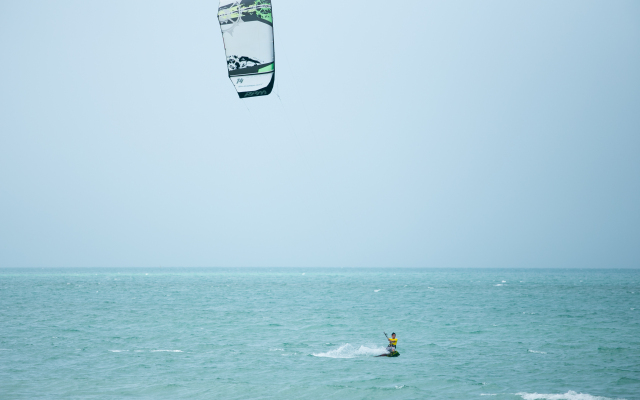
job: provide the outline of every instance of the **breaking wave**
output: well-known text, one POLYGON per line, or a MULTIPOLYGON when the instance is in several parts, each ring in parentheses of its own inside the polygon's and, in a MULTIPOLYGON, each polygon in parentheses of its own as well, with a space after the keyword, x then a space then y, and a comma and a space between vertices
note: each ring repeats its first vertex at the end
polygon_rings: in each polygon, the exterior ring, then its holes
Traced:
POLYGON ((530 393, 520 392, 515 394, 521 396, 525 400, 614 400, 609 398, 600 396, 594 396, 589 394, 583 393, 578 393, 574 391, 569 391, 564 394, 548 394, 530 393))
POLYGON ((381 347, 373 347, 361 346, 357 347, 348 343, 343 345, 342 345, 336 349, 332 350, 322 353, 313 353, 312 355, 317 357, 340 358, 352 358, 366 356, 373 356, 382 354, 386 353, 385 348, 381 347))

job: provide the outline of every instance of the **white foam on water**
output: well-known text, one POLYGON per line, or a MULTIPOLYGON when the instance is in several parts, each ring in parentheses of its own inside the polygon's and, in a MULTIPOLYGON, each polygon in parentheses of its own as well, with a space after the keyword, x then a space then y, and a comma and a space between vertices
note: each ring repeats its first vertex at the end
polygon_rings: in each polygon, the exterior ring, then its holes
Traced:
MULTIPOLYGON (((594 396, 589 394, 583 393, 578 393, 574 391, 569 391, 564 394, 546 394, 532 393, 520 392, 515 394, 522 397, 525 400, 614 400, 609 398, 600 396, 594 396)), ((623 398, 618 400, 624 400, 623 398)))
POLYGON ((482 396, 495 396, 498 394, 484 393, 479 394, 482 396))
POLYGON ((540 351, 539 351, 528 349, 528 352, 532 353, 541 354, 547 354, 546 352, 540 351))
POLYGON ((495 284, 497 285, 493 285, 496 286, 503 286, 503 284, 495 284))
POLYGON ((396 389, 400 389, 404 387, 404 385, 399 385, 401 386, 395 386, 396 389))
POLYGON ((152 352, 174 352, 178 353, 183 351, 180 350, 152 350, 152 352))
POLYGON ((367 356, 374 356, 387 353, 384 347, 373 347, 361 346, 357 347, 348 343, 339 347, 339 348, 322 353, 312 353, 312 355, 317 357, 338 358, 351 358, 367 356))
POLYGON ((508 281, 502 280, 502 283, 506 283, 508 281))
POLYGON ((280 348, 273 348, 269 349, 269 351, 284 351, 284 349, 280 348))
POLYGON ((111 352, 117 353, 122 352, 127 352, 130 350, 108 350, 111 352))
POLYGON ((378 292, 382 289, 377 289, 375 290, 374 291, 374 292, 378 292))

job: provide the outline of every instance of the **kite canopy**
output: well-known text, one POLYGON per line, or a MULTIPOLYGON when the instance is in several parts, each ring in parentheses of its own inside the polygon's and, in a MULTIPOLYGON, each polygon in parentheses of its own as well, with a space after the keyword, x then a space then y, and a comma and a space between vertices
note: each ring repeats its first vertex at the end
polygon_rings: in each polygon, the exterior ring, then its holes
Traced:
POLYGON ((220 0, 218 16, 225 48, 229 76, 237 91, 240 98, 261 96, 270 94, 273 87, 275 76, 273 25, 271 0, 220 0))

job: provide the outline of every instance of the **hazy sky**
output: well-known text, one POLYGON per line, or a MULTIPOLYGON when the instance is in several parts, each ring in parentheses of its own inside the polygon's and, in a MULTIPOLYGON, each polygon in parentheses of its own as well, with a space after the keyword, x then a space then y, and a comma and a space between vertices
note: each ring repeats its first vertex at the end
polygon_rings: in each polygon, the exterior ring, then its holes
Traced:
POLYGON ((267 98, 240 100, 227 76, 216 1, 37 1, 5 0, 0 2, 0 267, 167 266, 496 267, 640 267, 640 1, 424 1, 360 1, 325 2, 273 0, 276 55, 276 91, 267 98))

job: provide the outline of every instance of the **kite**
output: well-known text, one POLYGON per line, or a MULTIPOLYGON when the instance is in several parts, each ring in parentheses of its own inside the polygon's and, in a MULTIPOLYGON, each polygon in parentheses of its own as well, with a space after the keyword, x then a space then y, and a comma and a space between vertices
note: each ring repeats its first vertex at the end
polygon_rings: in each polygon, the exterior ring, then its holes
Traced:
POLYGON ((275 64, 272 9, 271 0, 220 0, 218 12, 218 18, 223 38, 227 62, 228 74, 240 98, 244 98, 269 95, 273 88, 275 77, 275 64))

